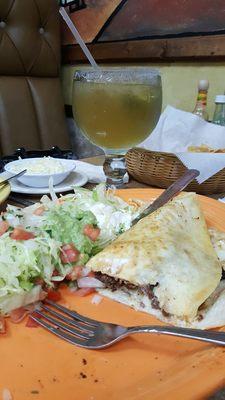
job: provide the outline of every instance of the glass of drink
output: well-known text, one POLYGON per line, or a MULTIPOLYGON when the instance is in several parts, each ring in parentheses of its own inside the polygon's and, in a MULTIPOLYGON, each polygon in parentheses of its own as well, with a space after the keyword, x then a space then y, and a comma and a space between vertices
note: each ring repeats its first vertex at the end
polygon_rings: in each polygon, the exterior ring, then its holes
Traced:
POLYGON ((105 162, 103 167, 106 177, 106 181, 108 185, 114 185, 118 187, 122 185, 124 176, 126 172, 125 155, 128 149, 135 146, 143 141, 151 133, 159 118, 161 110, 162 99, 161 78, 159 72, 153 69, 141 67, 130 67, 124 68, 87 69, 75 72, 73 90, 73 112, 74 118, 85 136, 93 143, 101 147, 105 153, 105 162))

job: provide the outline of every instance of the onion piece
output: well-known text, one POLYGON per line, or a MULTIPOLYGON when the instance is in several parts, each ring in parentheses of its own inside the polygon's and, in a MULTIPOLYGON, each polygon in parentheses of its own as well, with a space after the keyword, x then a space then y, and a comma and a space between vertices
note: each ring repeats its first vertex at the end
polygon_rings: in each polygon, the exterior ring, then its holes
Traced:
POLYGON ((83 297, 88 295, 96 291, 95 290, 94 288, 89 288, 85 287, 87 288, 82 288, 78 289, 75 293, 74 291, 74 296, 79 297, 83 297))
POLYGON ((20 323, 29 313, 30 312, 23 307, 21 307, 16 309, 15 309, 10 312, 10 321, 17 324, 18 323, 20 323))
POLYGON ((2 400, 13 400, 12 394, 11 393, 9 389, 5 388, 4 388, 2 392, 2 400))
POLYGON ((90 272, 90 268, 89 268, 86 266, 82 268, 82 273, 81 271, 82 277, 84 277, 88 276, 88 275, 90 272))
POLYGON ((29 328, 36 328, 40 326, 39 323, 34 320, 29 316, 28 318, 25 326, 29 328))
POLYGON ((93 296, 91 302, 93 304, 98 305, 103 299, 103 297, 97 294, 93 296))
POLYGON ((50 176, 49 181, 49 192, 53 202, 59 201, 58 200, 58 198, 56 194, 54 189, 53 180, 52 176, 50 176))
POLYGON ((40 302, 37 302, 29 304, 23 307, 30 312, 32 312, 36 310, 40 311, 41 309, 41 304, 40 302))
POLYGON ((5 334, 6 332, 6 318, 0 315, 0 334, 5 334))
POLYGON ((69 291, 72 293, 76 292, 78 289, 76 286, 72 286, 74 287, 69 287, 69 291))
POLYGON ((102 288, 106 285, 99 280, 95 278, 91 277, 84 277, 79 279, 78 278, 77 283, 79 288, 102 288))
POLYGON ((39 299, 40 301, 44 300, 47 296, 48 293, 46 291, 42 290, 40 293, 39 299))

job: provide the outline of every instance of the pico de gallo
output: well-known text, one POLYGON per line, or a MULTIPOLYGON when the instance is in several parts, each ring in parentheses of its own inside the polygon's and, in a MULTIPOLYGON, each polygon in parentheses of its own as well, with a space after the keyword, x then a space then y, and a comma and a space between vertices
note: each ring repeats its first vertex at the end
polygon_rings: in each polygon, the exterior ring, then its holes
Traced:
MULTIPOLYGON (((83 296, 93 292, 95 288, 102 287, 103 283, 96 279, 86 266, 87 261, 94 255, 100 251, 121 233, 130 227, 133 218, 137 216, 139 209, 135 204, 129 205, 110 191, 106 191, 104 185, 99 185, 92 191, 85 189, 76 189, 75 193, 57 198, 54 194, 53 201, 45 195, 40 202, 22 209, 8 204, 7 210, 0 216, 0 333, 4 333, 6 329, 4 316, 9 315, 13 323, 22 320, 33 307, 29 305, 44 299, 46 296, 55 301, 59 300, 61 295, 57 288, 62 282, 67 284, 76 296, 83 296)), ((28 325, 33 326, 32 321, 28 321, 28 325)))

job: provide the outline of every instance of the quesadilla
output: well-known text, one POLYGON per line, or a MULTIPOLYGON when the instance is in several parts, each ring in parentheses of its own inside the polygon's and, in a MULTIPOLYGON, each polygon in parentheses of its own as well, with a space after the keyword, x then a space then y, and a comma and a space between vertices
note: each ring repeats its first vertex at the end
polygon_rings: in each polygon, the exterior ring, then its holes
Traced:
MULTIPOLYGON (((204 217, 197 200, 197 196, 193 193, 182 193, 164 206, 141 220, 133 227, 121 235, 105 249, 90 260, 87 265, 95 274, 96 278, 103 282, 105 287, 99 291, 104 295, 134 308, 154 315, 161 320, 181 326, 192 326, 205 328, 215 326, 215 317, 207 317, 208 313, 214 308, 213 314, 221 312, 221 304, 217 304, 223 296, 225 301, 224 287, 220 283, 222 272, 221 264, 211 242, 204 217)), ((225 324, 225 316, 223 320, 220 324, 225 324)))

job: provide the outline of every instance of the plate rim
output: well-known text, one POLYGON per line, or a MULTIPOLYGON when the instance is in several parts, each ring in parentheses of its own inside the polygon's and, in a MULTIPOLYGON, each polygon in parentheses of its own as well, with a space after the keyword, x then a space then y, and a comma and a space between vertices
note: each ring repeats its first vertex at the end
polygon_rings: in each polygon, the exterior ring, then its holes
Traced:
MULTIPOLYGON (((17 180, 17 186, 15 187, 12 180, 11 187, 11 191, 15 193, 18 193, 26 195, 39 195, 50 194, 49 189, 47 188, 36 188, 28 186, 21 184, 17 180), (21 185, 21 190, 20 188, 21 185)), ((76 175, 80 176, 81 184, 77 185, 77 187, 79 187, 83 186, 88 182, 88 178, 87 174, 84 173, 79 171, 71 171, 70 175, 73 173, 78 174, 76 175)), ((55 186, 54 189, 55 193, 61 193, 68 192, 73 190, 72 186, 67 185, 60 188, 56 187, 58 186, 62 184, 63 184, 63 182, 60 184, 55 186)), ((74 184, 74 187, 76 187, 76 184, 74 184)))

